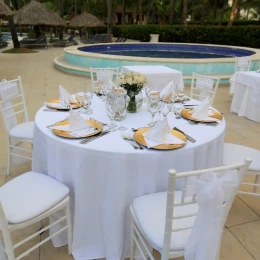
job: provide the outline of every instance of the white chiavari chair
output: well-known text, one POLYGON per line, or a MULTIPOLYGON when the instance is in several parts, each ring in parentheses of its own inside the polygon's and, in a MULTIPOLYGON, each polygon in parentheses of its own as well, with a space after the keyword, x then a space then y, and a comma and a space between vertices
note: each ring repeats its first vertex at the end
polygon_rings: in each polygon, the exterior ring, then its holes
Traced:
POLYGON ((0 229, 2 232, 4 246, 0 248, 5 252, 0 252, 1 260, 5 260, 4 257, 8 260, 20 260, 49 240, 62 232, 67 232, 68 244, 68 253, 71 254, 72 233, 71 228, 71 218, 69 200, 69 188, 56 180, 46 175, 35 172, 27 172, 15 178, 8 182, 0 188, 0 229), (14 245, 12 238, 12 232, 27 227, 44 219, 49 217, 60 210, 63 210, 63 215, 54 222, 27 237, 14 245), (55 231, 46 238, 17 256, 15 256, 15 249, 21 246, 28 241, 38 236, 43 232, 53 227, 56 226, 55 231))
POLYGON ((225 143, 224 145, 223 160, 223 165, 235 164, 236 163, 240 161, 247 156, 248 156, 253 159, 253 161, 250 165, 248 169, 248 173, 251 174, 255 175, 255 183, 248 182, 244 182, 240 183, 249 187, 253 188, 253 192, 245 191, 238 191, 238 193, 243 194, 253 195, 256 196, 260 196, 260 193, 257 192, 257 187, 260 187, 260 150, 256 150, 256 149, 240 145, 229 143, 225 143))
POLYGON ((149 246, 160 252, 162 260, 185 256, 185 259, 194 259, 195 254, 198 259, 209 259, 214 260, 218 258, 222 233, 225 221, 242 178, 247 169, 252 161, 251 159, 246 159, 242 163, 196 171, 178 173, 174 170, 169 170, 168 187, 167 192, 161 192, 142 196, 135 199, 130 208, 132 220, 131 229, 131 237, 130 260, 134 260, 136 245, 141 253, 142 259, 154 259, 149 246), (183 181, 183 190, 175 190, 175 184, 178 179, 183 181))
POLYGON ((20 75, 18 78, 10 81, 4 80, 0 83, 0 95, 1 99, 0 104, 0 110, 2 115, 5 128, 7 133, 8 157, 8 161, 7 174, 10 175, 11 156, 14 156, 31 160, 31 156, 27 155, 31 153, 31 149, 28 149, 23 146, 25 142, 32 144, 33 140, 33 134, 34 122, 29 121, 22 83, 20 75))
POLYGON ((92 89, 95 91, 100 89, 98 88, 102 88, 102 85, 104 85, 108 87, 110 86, 109 81, 110 79, 111 81, 114 79, 116 80, 118 77, 119 72, 119 68, 94 68, 90 67, 90 73, 91 77, 92 89))
POLYGON ((190 97, 198 100, 203 101, 205 98, 210 97, 211 101, 211 105, 213 105, 216 93, 219 85, 220 79, 221 78, 209 76, 192 73, 192 80, 190 93, 190 97))

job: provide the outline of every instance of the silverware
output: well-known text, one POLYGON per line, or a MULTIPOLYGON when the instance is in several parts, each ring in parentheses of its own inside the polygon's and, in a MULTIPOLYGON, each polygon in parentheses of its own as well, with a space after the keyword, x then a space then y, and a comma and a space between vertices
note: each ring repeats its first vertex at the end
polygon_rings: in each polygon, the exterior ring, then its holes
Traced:
POLYGON ((97 139, 111 132, 107 130, 103 132, 101 132, 101 133, 91 137, 86 138, 81 141, 80 140, 80 144, 85 144, 97 139))
POLYGON ((143 150, 144 148, 137 143, 134 139, 132 134, 130 133, 125 133, 124 135, 129 141, 133 142, 136 147, 138 147, 138 149, 143 150))
POLYGON ((218 124, 218 122, 217 121, 209 122, 202 122, 190 120, 187 121, 192 125, 202 124, 212 126, 217 126, 218 124))
POLYGON ((67 112, 70 110, 65 108, 63 109, 57 109, 51 108, 53 109, 43 109, 43 111, 48 112, 67 112))
POLYGON ((140 148, 136 145, 135 144, 135 143, 128 139, 126 135, 123 133, 121 135, 122 139, 129 143, 134 149, 138 149, 140 148))
POLYGON ((173 130, 175 130, 181 133, 186 136, 186 137, 190 142, 195 143, 196 141, 197 140, 193 138, 181 130, 176 127, 174 127, 173 130))
POLYGON ((67 118, 62 119, 64 120, 58 121, 50 125, 49 125, 45 127, 50 128, 58 124, 59 123, 63 122, 69 119, 69 117, 65 117, 67 118))
POLYGON ((140 129, 144 128, 148 128, 146 125, 145 127, 133 128, 130 129, 134 132, 135 132, 139 130, 140 129))

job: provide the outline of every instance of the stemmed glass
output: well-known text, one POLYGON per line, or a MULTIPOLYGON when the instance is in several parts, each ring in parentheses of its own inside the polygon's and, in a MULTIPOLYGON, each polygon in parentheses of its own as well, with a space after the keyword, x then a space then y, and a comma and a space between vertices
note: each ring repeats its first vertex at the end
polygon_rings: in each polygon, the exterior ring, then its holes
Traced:
POLYGON ((123 93, 118 93, 118 101, 117 99, 118 105, 118 109, 117 111, 119 115, 120 119, 120 121, 121 123, 119 128, 117 128, 118 130, 123 131, 127 129, 127 128, 123 126, 123 120, 125 119, 127 112, 126 114, 127 100, 127 95, 125 90, 123 93))
POLYGON ((145 93, 147 97, 147 99, 146 97, 147 101, 150 95, 151 90, 149 82, 144 88, 145 93))
POLYGON ((94 93, 93 89, 92 88, 90 89, 85 92, 83 92, 85 104, 84 107, 85 111, 83 111, 87 114, 92 114, 93 112, 93 110, 91 108, 91 104, 94 93))
POLYGON ((161 101, 161 105, 160 109, 162 113, 164 118, 166 118, 167 114, 170 112, 172 105, 171 103, 167 102, 165 102, 161 101))
POLYGON ((155 115, 159 108, 160 100, 160 96, 158 95, 150 95, 148 98, 148 111, 151 113, 152 117, 152 121, 147 125, 152 126, 156 125, 155 124, 154 119, 155 115))
POLYGON ((111 92, 107 94, 106 103, 106 110, 107 114, 110 119, 110 124, 108 126, 108 130, 112 131, 116 131, 116 126, 117 126, 114 122, 115 115, 118 109, 118 104, 117 93, 111 92))

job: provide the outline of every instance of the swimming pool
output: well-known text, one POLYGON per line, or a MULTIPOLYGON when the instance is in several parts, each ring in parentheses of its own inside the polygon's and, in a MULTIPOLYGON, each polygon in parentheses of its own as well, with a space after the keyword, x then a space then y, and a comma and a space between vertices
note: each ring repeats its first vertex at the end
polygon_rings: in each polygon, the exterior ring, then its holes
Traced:
POLYGON ((190 79, 193 71, 200 74, 219 76, 227 82, 234 72, 235 57, 242 57, 247 56, 252 60, 251 65, 251 69, 254 70, 259 69, 260 61, 260 50, 250 48, 231 46, 209 45, 196 44, 152 43, 128 43, 113 43, 78 46, 72 46, 64 49, 65 55, 54 58, 55 67, 67 73, 71 73, 79 75, 89 75, 90 73, 89 67, 118 67, 136 65, 163 65, 183 72, 184 79, 190 79), (136 56, 138 51, 148 51, 159 52, 162 50, 167 53, 169 53, 173 50, 178 53, 185 51, 191 53, 213 54, 218 56, 209 58, 202 57, 190 58, 150 57, 136 56), (136 55, 134 56, 122 55, 122 51, 124 55, 127 52, 136 55), (219 57, 221 55, 226 57, 219 57))
POLYGON ((103 45, 87 46, 78 48, 79 51, 97 53, 109 55, 128 56, 138 57, 159 58, 168 58, 166 59, 175 58, 191 59, 214 58, 219 58, 236 57, 249 56, 255 54, 255 52, 247 50, 235 48, 226 47, 208 46, 203 45, 171 44, 153 44, 131 44, 103 45))

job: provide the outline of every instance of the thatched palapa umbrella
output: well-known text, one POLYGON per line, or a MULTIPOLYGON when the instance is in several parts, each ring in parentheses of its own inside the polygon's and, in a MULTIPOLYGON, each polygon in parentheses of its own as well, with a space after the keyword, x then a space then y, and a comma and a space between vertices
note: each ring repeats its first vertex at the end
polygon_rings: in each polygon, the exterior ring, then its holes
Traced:
POLYGON ((85 12, 84 12, 81 14, 76 16, 71 20, 70 25, 72 27, 83 27, 87 28, 94 27, 100 27, 104 26, 103 22, 102 22, 95 16, 89 13, 85 12))
POLYGON ((33 25, 38 26, 42 25, 53 26, 66 26, 66 22, 54 12, 54 11, 38 2, 35 0, 33 0, 27 4, 20 9, 18 11, 15 15, 14 19, 16 24, 21 25, 33 25))
POLYGON ((13 15, 13 12, 11 10, 4 2, 0 1, 0 18, 4 19, 13 15))

